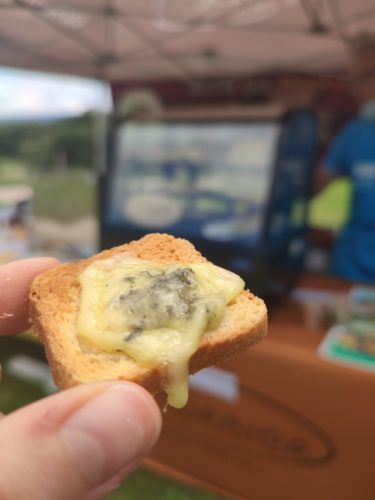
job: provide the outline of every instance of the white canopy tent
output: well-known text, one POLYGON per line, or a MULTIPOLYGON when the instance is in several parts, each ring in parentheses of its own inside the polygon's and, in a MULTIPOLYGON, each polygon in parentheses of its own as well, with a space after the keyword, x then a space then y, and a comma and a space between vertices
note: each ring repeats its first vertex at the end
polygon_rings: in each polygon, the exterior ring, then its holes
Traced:
POLYGON ((301 73, 315 73, 332 74, 345 69, 350 56, 350 47, 359 36, 375 33, 375 0, 95 0, 0 0, 0 65, 102 78, 111 81, 130 79, 179 79, 187 81, 210 77, 258 74, 265 71, 297 71, 301 73))

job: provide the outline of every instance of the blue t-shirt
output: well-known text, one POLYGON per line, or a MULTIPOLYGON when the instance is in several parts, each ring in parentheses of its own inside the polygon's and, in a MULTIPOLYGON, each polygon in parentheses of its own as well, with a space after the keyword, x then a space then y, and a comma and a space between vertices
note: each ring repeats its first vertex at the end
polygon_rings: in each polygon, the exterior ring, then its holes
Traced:
POLYGON ((351 280, 370 283, 375 283, 375 121, 364 119, 357 119, 345 127, 336 138, 326 156, 324 162, 325 167, 333 174, 347 177, 351 180, 353 188, 352 203, 348 222, 338 238, 333 260, 333 273, 351 280))

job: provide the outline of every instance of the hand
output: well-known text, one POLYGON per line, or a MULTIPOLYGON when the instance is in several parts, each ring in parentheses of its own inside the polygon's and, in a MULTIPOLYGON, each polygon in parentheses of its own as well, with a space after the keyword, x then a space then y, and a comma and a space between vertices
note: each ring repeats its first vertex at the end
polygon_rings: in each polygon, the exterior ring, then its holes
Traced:
MULTIPOLYGON (((131 383, 115 381, 87 384, 64 391, 41 400, 0 419, 0 499, 5 500, 43 499, 64 500, 99 499, 117 487, 126 476, 148 452, 158 437, 161 425, 160 413, 154 400, 143 388, 131 383)), ((57 260, 49 258, 38 258, 19 261, 0 267, 0 336, 23 331, 28 327, 28 291, 33 278, 38 274, 57 265, 57 260)))

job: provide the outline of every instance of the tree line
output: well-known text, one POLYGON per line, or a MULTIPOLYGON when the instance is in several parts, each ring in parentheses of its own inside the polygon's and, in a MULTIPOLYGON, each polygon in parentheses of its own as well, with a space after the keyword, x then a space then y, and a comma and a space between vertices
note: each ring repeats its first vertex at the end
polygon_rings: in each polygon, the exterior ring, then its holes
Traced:
POLYGON ((0 156, 24 161, 29 165, 40 171, 63 168, 91 167, 93 162, 93 130, 94 116, 88 113, 79 117, 39 122, 5 123, 0 125, 0 156))

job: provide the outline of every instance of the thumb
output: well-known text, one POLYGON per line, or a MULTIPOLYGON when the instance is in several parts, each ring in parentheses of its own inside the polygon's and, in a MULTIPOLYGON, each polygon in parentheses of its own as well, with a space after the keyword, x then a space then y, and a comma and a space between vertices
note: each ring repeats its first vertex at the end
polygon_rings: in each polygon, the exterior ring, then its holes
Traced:
POLYGON ((128 382, 100 382, 76 387, 49 397, 4 417, 0 421, 0 498, 5 500, 38 498, 38 500, 51 499, 57 500, 95 498, 100 498, 111 491, 135 466, 145 455, 156 440, 160 430, 161 420, 160 413, 153 398, 141 387, 128 382))

